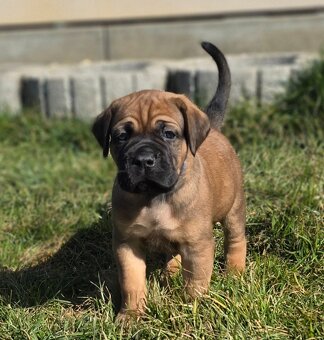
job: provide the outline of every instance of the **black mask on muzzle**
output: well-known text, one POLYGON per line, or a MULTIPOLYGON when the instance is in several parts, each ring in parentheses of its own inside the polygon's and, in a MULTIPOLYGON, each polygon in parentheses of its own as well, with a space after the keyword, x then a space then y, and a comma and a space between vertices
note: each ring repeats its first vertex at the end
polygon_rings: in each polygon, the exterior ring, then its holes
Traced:
POLYGON ((118 161, 118 181, 122 189, 126 191, 135 193, 146 192, 166 192, 171 191, 178 179, 178 175, 168 146, 151 140, 141 140, 143 141, 133 143, 125 148, 121 154, 122 154, 118 161))

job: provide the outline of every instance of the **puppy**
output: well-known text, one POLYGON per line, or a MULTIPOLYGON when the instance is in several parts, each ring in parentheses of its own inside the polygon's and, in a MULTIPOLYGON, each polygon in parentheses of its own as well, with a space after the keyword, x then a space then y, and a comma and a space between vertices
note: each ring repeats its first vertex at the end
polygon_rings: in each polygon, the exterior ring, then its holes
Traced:
POLYGON ((186 290, 193 297, 206 292, 212 275, 214 254, 213 223, 219 222, 223 224, 225 239, 224 245, 227 270, 243 271, 245 266, 246 250, 245 225, 245 203, 242 173, 239 161, 230 143, 219 131, 223 118, 230 90, 230 72, 225 58, 219 49, 210 43, 205 42, 201 45, 213 58, 219 68, 219 83, 215 94, 207 108, 205 113, 183 95, 154 90, 146 90, 134 93, 116 100, 103 112, 95 120, 92 131, 102 148, 104 157, 108 156, 109 151, 118 168, 112 195, 113 249, 117 263, 122 300, 119 318, 123 318, 128 313, 142 313, 145 306, 146 294, 146 252, 148 248, 156 248, 165 252, 167 256, 166 270, 171 274, 177 271, 181 265, 186 290))

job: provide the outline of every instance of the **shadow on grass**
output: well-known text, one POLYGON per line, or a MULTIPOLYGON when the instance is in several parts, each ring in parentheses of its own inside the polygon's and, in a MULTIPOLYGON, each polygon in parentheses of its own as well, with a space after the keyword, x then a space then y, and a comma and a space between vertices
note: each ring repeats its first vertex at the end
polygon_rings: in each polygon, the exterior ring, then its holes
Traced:
POLYGON ((4 302, 19 306, 26 307, 43 304, 50 299, 55 298, 62 299, 77 305, 81 304, 89 297, 95 297, 99 295, 100 291, 99 287, 104 287, 105 294, 111 297, 114 307, 118 308, 120 301, 117 273, 112 252, 112 231, 109 213, 106 208, 102 206, 99 212, 101 217, 98 222, 88 228, 80 230, 75 234, 54 254, 49 258, 42 262, 34 266, 23 268, 19 270, 13 271, 4 268, 0 269, 0 295, 4 302))
MULTIPOLYGON (((109 211, 105 205, 99 207, 100 220, 89 227, 78 231, 54 254, 39 264, 14 271, 0 267, 0 297, 5 303, 20 307, 29 307, 43 304, 53 298, 67 301, 77 306, 83 305, 89 297, 97 298, 101 295, 103 289, 105 295, 111 298, 116 313, 120 307, 120 297, 117 270, 113 256, 112 247, 112 228, 109 211)), ((164 263, 164 257, 157 253, 148 254, 147 265, 147 278, 156 270, 161 270, 164 263)))
MULTIPOLYGON (((6 303, 20 307, 28 307, 40 305, 54 298, 64 300, 76 305, 82 305, 90 297, 100 297, 102 287, 105 294, 111 298, 115 311, 119 309, 120 299, 117 271, 112 251, 112 229, 109 211, 105 204, 98 209, 100 217, 98 222, 88 227, 78 231, 54 254, 39 264, 14 271, 4 268, 0 268, 0 298, 6 303)), ((268 253, 274 253, 284 258, 293 259, 292 252, 288 254, 285 248, 294 248, 296 241, 290 234, 289 244, 282 245, 283 240, 288 238, 274 237, 270 216, 264 220, 259 221, 252 228, 248 228, 248 237, 253 246, 253 252, 261 254, 268 253)), ((155 271, 163 266, 164 260, 160 254, 153 253, 148 256, 147 271, 148 278, 155 271)), ((220 272, 224 272, 224 261, 223 254, 216 256, 215 260, 219 267, 220 272)))
MULTIPOLYGON (((120 297, 117 270, 113 256, 112 247, 112 227, 110 217, 110 213, 105 205, 99 207, 98 212, 100 216, 99 221, 88 227, 78 231, 53 255, 36 265, 14 271, 4 268, 0 268, 0 298, 6 303, 19 307, 28 307, 41 305, 52 299, 61 299, 77 306, 83 305, 89 297, 100 297, 100 286, 104 291, 105 295, 111 298, 115 311, 119 310, 120 302, 120 297)), ((275 251, 269 244, 271 225, 260 223, 249 231, 248 236, 256 246, 253 251, 261 254, 265 251, 275 251)), ((148 278, 155 270, 163 268, 164 260, 161 254, 153 253, 148 256, 147 271, 148 278)), ((223 254, 219 254, 215 259, 220 271, 224 273, 224 259, 223 254)))

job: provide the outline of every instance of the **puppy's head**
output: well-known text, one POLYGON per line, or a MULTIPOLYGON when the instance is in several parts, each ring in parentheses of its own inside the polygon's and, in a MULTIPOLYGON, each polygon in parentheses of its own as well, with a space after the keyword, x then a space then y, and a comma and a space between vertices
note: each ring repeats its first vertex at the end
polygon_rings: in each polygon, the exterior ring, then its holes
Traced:
POLYGON ((195 155, 197 150, 208 134, 209 128, 209 121, 207 115, 201 111, 184 96, 171 93, 153 90, 147 90, 128 95, 116 100, 103 112, 96 118, 92 131, 102 148, 104 157, 108 156, 109 150, 118 168, 117 180, 123 190, 134 193, 147 192, 169 192, 174 188, 185 167, 184 165, 189 147, 191 153, 195 155))

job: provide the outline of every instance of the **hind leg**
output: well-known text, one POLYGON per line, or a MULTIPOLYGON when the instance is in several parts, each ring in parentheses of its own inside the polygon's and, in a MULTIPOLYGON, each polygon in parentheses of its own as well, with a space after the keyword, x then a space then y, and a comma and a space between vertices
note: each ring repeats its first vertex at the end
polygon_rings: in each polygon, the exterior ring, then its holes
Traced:
POLYGON ((246 258, 246 251, 247 243, 246 245, 245 226, 245 202, 243 194, 238 198, 236 200, 233 206, 227 215, 224 221, 224 248, 226 264, 226 271, 234 271, 243 272, 245 268, 246 258))
POLYGON ((166 265, 165 266, 164 271, 168 276, 172 276, 178 273, 181 267, 181 256, 178 254, 174 256, 173 256, 170 254, 168 254, 167 259, 166 265))
POLYGON ((164 266, 162 275, 161 276, 161 282, 162 286, 167 287, 169 287, 170 283, 170 278, 176 275, 179 271, 181 267, 181 256, 178 254, 167 253, 166 262, 164 266))

